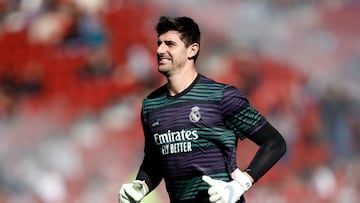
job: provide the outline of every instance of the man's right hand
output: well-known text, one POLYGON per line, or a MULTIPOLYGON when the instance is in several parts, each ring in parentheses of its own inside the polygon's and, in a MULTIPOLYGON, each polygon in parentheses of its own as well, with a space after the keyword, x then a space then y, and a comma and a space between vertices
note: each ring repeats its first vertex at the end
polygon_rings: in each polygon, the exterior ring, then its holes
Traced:
POLYGON ((123 184, 119 192, 119 203, 137 203, 141 201, 143 199, 147 192, 147 190, 145 186, 145 181, 136 180, 131 183, 129 183, 123 184))

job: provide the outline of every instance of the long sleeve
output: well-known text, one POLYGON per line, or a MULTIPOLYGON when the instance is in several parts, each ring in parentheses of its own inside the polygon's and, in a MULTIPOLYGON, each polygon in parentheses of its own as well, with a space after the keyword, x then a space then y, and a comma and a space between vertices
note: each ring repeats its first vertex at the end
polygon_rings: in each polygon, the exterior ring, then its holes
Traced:
POLYGON ((144 118, 143 113, 141 115, 142 125, 144 132, 145 140, 144 153, 144 157, 136 178, 136 179, 141 180, 145 180, 145 181, 149 188, 149 192, 151 191, 158 186, 161 181, 163 177, 162 172, 160 165, 161 166, 160 158, 157 151, 156 152, 155 144, 151 138, 151 135, 147 129, 144 118))
POLYGON ((286 152, 286 143, 281 135, 270 123, 266 123, 260 130, 253 134, 247 137, 259 146, 259 148, 257 152, 249 165, 246 170, 247 173, 252 176, 255 182, 261 178, 286 152))
POLYGON ((248 138, 259 146, 259 148, 255 156, 246 170, 250 176, 251 175, 255 182, 265 174, 284 154, 286 150, 286 143, 282 136, 259 112, 253 108, 245 96, 240 93, 235 87, 231 87, 224 90, 222 103, 224 119, 228 128, 233 130, 236 135, 241 139, 248 138))

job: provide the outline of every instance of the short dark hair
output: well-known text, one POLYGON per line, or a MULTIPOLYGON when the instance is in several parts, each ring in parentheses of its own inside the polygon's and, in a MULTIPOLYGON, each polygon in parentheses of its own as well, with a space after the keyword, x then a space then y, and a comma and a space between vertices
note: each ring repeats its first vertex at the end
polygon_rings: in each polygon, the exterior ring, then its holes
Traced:
MULTIPOLYGON (((169 31, 176 31, 180 33, 180 39, 184 42, 185 46, 185 47, 189 47, 190 45, 194 43, 198 43, 200 49, 200 30, 198 24, 192 19, 188 17, 177 17, 161 16, 158 23, 156 27, 156 29, 158 36, 165 33, 169 31)), ((197 53, 194 57, 195 61, 198 55, 198 54, 197 53)))

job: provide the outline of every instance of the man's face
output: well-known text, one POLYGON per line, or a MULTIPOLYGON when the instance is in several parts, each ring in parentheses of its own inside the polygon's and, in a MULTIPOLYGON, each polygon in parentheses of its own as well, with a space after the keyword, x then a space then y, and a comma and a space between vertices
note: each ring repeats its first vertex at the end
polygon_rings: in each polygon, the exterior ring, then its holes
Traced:
POLYGON ((184 43, 180 40, 180 33, 176 31, 169 31, 160 35, 158 38, 157 59, 158 61, 158 71, 163 74, 168 75, 175 73, 180 70, 184 67, 188 60, 189 48, 186 48, 184 43))

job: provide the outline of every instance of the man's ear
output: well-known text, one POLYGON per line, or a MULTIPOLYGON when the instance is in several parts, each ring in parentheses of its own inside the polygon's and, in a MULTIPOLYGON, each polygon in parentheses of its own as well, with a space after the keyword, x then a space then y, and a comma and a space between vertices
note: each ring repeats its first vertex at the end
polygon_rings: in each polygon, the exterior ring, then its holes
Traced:
POLYGON ((188 59, 192 59, 198 54, 199 50, 199 45, 198 43, 194 43, 190 45, 188 55, 188 59))

